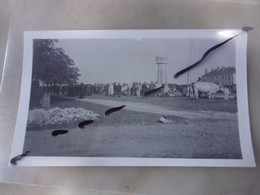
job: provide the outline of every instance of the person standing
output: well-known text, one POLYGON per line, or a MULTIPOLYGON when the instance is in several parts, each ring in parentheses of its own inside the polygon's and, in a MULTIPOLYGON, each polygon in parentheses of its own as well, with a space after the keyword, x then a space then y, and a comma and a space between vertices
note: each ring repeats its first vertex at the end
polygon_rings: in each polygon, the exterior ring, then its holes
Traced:
POLYGON ((140 96, 141 91, 142 87, 141 83, 137 83, 137 90, 136 95, 139 96, 140 96))
POLYGON ((120 83, 118 83, 117 88, 117 94, 116 94, 119 98, 121 95, 122 87, 120 83))
POLYGON ((114 86, 111 82, 111 84, 109 84, 108 92, 108 96, 114 96, 114 86))
POLYGON ((85 87, 83 83, 81 83, 79 87, 79 99, 83 99, 85 96, 85 87))
POLYGON ((142 85, 141 93, 142 97, 145 93, 146 92, 149 90, 149 87, 147 83, 145 81, 142 85))
MULTIPOLYGON (((156 89, 156 84, 152 81, 151 80, 150 89, 151 90, 156 89)), ((154 93, 150 95, 153 97, 157 96, 157 93, 154 93)))

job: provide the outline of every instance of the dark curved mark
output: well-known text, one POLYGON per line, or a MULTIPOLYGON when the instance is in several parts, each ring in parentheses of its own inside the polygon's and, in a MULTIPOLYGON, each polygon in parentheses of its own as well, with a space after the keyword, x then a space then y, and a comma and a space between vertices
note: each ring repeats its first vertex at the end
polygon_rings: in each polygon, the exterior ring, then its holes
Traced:
POLYGON ((165 87, 163 86, 161 86, 161 87, 147 91, 144 93, 144 96, 147 96, 155 93, 159 91, 163 88, 165 87))
POLYGON ((226 40, 212 47, 205 52, 201 59, 196 62, 188 67, 178 72, 174 75, 174 78, 176 78, 182 74, 197 66, 203 61, 204 61, 207 56, 214 50, 220 47, 228 42, 238 36, 244 32, 247 32, 253 29, 254 28, 250 27, 244 26, 246 27, 242 27, 242 32, 226 40))
POLYGON ((95 121, 93 120, 86 120, 81 122, 78 124, 79 129, 80 128, 84 128, 84 126, 91 124, 95 121))
POLYGON ((254 29, 253 27, 244 26, 243 28, 242 26, 242 30, 245 32, 247 32, 254 29))
POLYGON ((65 134, 68 133, 68 130, 56 130, 52 131, 52 136, 56 136, 61 134, 65 134))
POLYGON ((115 107, 107 110, 105 113, 106 116, 112 113, 120 110, 124 108, 125 106, 124 104, 123 106, 115 107))
POLYGON ((11 159, 10 162, 12 165, 13 166, 17 165, 17 161, 21 160, 23 158, 28 155, 29 151, 26 151, 26 152, 20 155, 18 155, 11 159))
POLYGON ((188 67, 178 72, 174 75, 174 78, 176 78, 182 74, 197 66, 198 65, 203 61, 204 61, 207 56, 214 50, 220 47, 228 42, 237 36, 239 35, 236 35, 232 37, 210 48, 210 49, 205 52, 201 59, 196 62, 188 67))

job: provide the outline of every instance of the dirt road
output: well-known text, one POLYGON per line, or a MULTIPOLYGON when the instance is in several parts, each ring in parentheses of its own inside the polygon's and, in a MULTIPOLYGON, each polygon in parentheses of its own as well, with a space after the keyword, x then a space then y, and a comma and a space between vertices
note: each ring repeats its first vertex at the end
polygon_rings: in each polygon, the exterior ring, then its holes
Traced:
POLYGON ((178 111, 170 110, 166 109, 157 105, 155 105, 147 103, 140 103, 136 102, 126 101, 119 102, 115 100, 94 99, 87 98, 83 98, 85 99, 79 99, 76 101, 84 101, 96 104, 113 107, 121 106, 123 104, 127 106, 123 109, 125 109, 133 111, 151 113, 163 115, 170 115, 184 118, 193 119, 223 119, 236 120, 238 116, 234 113, 211 111, 195 111, 197 112, 191 111, 186 111, 176 110, 178 111))

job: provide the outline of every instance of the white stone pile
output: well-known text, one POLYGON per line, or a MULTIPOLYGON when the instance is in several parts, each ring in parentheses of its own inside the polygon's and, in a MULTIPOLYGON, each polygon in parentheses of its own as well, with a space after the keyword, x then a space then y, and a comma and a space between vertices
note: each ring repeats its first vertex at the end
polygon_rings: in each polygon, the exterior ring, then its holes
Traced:
POLYGON ((73 108, 75 107, 67 108, 60 108, 56 107, 49 110, 39 109, 30 110, 28 115, 28 119, 27 123, 29 126, 34 125, 38 125, 42 126, 47 125, 58 125, 75 123, 80 121, 87 120, 100 120, 97 118, 101 115, 94 113, 92 111, 81 108, 73 108))

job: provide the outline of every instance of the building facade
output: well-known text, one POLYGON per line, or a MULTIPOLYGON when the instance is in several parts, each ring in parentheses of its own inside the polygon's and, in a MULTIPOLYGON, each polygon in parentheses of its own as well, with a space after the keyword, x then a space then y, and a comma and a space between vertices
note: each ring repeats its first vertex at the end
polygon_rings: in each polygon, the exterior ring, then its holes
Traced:
POLYGON ((209 72, 208 73, 206 68, 205 71, 205 73, 201 78, 202 81, 214 82, 232 88, 236 85, 236 72, 235 67, 221 67, 223 68, 218 67, 217 69, 213 69, 209 72))

